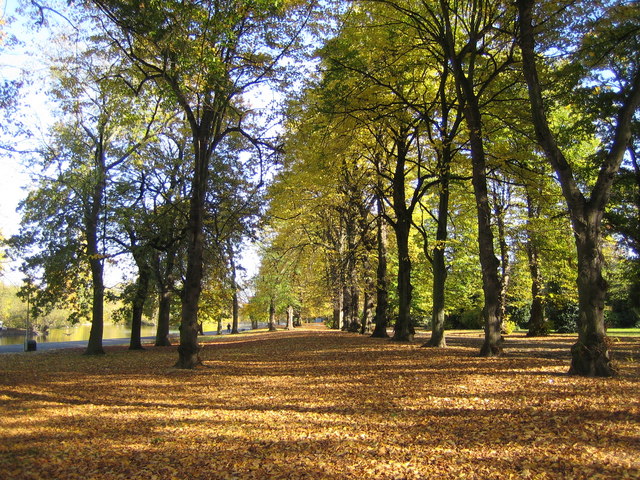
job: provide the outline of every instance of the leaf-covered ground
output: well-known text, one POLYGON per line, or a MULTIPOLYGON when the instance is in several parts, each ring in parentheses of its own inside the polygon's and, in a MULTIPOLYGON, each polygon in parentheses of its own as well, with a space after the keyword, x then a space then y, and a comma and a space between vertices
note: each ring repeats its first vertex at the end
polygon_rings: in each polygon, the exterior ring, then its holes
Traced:
POLYGON ((106 357, 84 357, 75 350, 0 355, 0 479, 278 479, 455 479, 611 479, 640 478, 640 339, 627 337, 613 343, 621 375, 613 379, 591 379, 566 376, 572 338, 559 335, 533 341, 517 335, 507 338, 506 356, 496 359, 477 358, 481 338, 476 334, 450 334, 450 348, 440 350, 420 348, 420 342, 404 344, 306 326, 293 332, 244 334, 216 339, 204 347, 205 367, 188 372, 171 368, 177 357, 175 348, 128 352, 124 347, 110 348, 106 357))

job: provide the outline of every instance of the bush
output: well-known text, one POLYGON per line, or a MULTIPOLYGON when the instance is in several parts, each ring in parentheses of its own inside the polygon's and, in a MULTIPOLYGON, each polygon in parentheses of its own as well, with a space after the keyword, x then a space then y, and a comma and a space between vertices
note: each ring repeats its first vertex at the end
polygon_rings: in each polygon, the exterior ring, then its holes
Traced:
POLYGON ((553 304, 547 306, 547 316, 557 333, 574 333, 578 331, 577 325, 579 309, 577 303, 566 303, 568 304, 558 306, 553 304))
POLYGON ((455 313, 448 315, 446 319, 446 327, 449 329, 480 329, 484 327, 484 322, 481 308, 475 308, 475 309, 463 311, 461 310, 455 313))
POLYGON ((507 320, 503 322, 502 327, 502 332, 507 335, 508 335, 512 333, 518 328, 518 325, 512 320, 507 320))
POLYGON ((605 322, 608 327, 615 328, 636 328, 640 327, 640 314, 632 307, 628 301, 614 300, 611 304, 611 309, 606 311, 605 312, 605 322))
POLYGON ((525 326, 528 324, 530 317, 530 313, 531 307, 529 303, 525 305, 516 307, 512 305, 507 305, 506 309, 509 320, 513 322, 517 326, 525 326))

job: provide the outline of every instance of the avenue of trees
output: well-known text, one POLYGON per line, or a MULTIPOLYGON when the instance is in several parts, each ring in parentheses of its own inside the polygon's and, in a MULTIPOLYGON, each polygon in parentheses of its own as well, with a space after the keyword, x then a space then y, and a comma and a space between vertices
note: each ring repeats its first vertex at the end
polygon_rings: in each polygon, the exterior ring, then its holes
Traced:
MULTIPOLYGON (((139 348, 143 312, 157 310, 157 346, 167 345, 171 318, 180 318, 179 368, 192 368, 200 363, 197 335, 203 318, 231 318, 236 333, 240 308, 253 322, 264 321, 275 330, 277 316, 285 317, 289 330, 303 319, 322 317, 334 328, 382 337, 411 342, 419 325, 431 328, 429 347, 446 347, 446 327, 484 328, 483 356, 501 355, 504 334, 521 325, 533 337, 560 328, 578 332, 569 372, 589 376, 613 376, 606 325, 634 327, 640 322, 640 165, 638 161, 640 124, 640 8, 630 0, 537 2, 533 1, 369 0, 318 3, 276 0, 213 2, 87 0, 68 4, 35 3, 28 9, 42 29, 51 24, 47 85, 54 118, 34 152, 22 153, 34 182, 21 206, 21 233, 7 240, 10 254, 23 260, 25 283, 21 291, 37 317, 63 304, 73 319, 91 318, 92 330, 86 354, 101 354, 105 298, 118 297, 132 325, 131 349, 139 348), (252 297, 245 306, 239 305, 241 254, 245 242, 259 241, 262 265, 251 286, 252 297), (127 286, 114 291, 106 286, 105 271, 126 270, 127 286)), ((18 84, 6 85, 7 99, 15 97, 18 84)), ((4 115, 15 104, 3 99, 4 115)))

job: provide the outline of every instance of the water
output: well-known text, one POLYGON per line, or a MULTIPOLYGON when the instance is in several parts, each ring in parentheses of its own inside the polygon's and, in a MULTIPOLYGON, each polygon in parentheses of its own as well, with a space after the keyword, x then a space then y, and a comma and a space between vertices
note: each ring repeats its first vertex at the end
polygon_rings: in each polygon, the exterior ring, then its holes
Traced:
MULTIPOLYGON (((90 323, 59 328, 51 328, 47 335, 39 335, 33 338, 39 343, 74 341, 88 341, 91 327, 90 323)), ((131 329, 124 325, 105 324, 103 339, 109 339, 130 338, 131 329)), ((7 345, 22 344, 24 341, 24 335, 16 336, 0 336, 0 345, 7 345)), ((141 337, 152 336, 156 335, 156 326, 142 326, 141 333, 141 337)))
MULTIPOLYGON (((39 335, 33 338, 39 343, 75 341, 88 341, 91 327, 91 324, 81 324, 72 326, 57 328, 51 328, 47 335, 39 335)), ((105 324, 104 329, 103 339, 129 339, 131 334, 131 329, 125 325, 105 324)), ((25 339, 23 334, 14 336, 0 336, 0 345, 14 345, 23 344, 25 339)), ((157 326, 142 326, 141 331, 141 337, 156 337, 157 326)), ((217 332, 217 324, 204 324, 204 332, 217 332)), ((251 324, 242 322, 239 325, 239 330, 243 331, 251 329, 251 324)), ((170 334, 180 335, 178 329, 171 329, 170 334)), ((225 323, 222 333, 227 333, 226 325, 225 323)))

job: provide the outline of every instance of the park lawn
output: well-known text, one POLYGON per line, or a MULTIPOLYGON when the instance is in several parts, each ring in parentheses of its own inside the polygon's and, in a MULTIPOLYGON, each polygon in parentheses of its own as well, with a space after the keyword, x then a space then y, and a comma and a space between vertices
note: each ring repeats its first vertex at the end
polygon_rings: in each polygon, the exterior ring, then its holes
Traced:
POLYGON ((440 350, 420 348, 421 341, 403 344, 309 326, 291 332, 251 333, 212 339, 203 348, 204 367, 189 372, 170 368, 177 359, 175 347, 129 352, 123 347, 108 348, 106 357, 85 357, 77 350, 0 355, 0 479, 8 479, 311 479, 611 479, 640 478, 640 338, 618 338, 612 342, 621 375, 612 379, 568 377, 569 349, 575 338, 560 335, 531 340, 520 334, 506 338, 506 356, 488 359, 477 357, 482 335, 457 332, 448 335, 449 348, 440 350))

